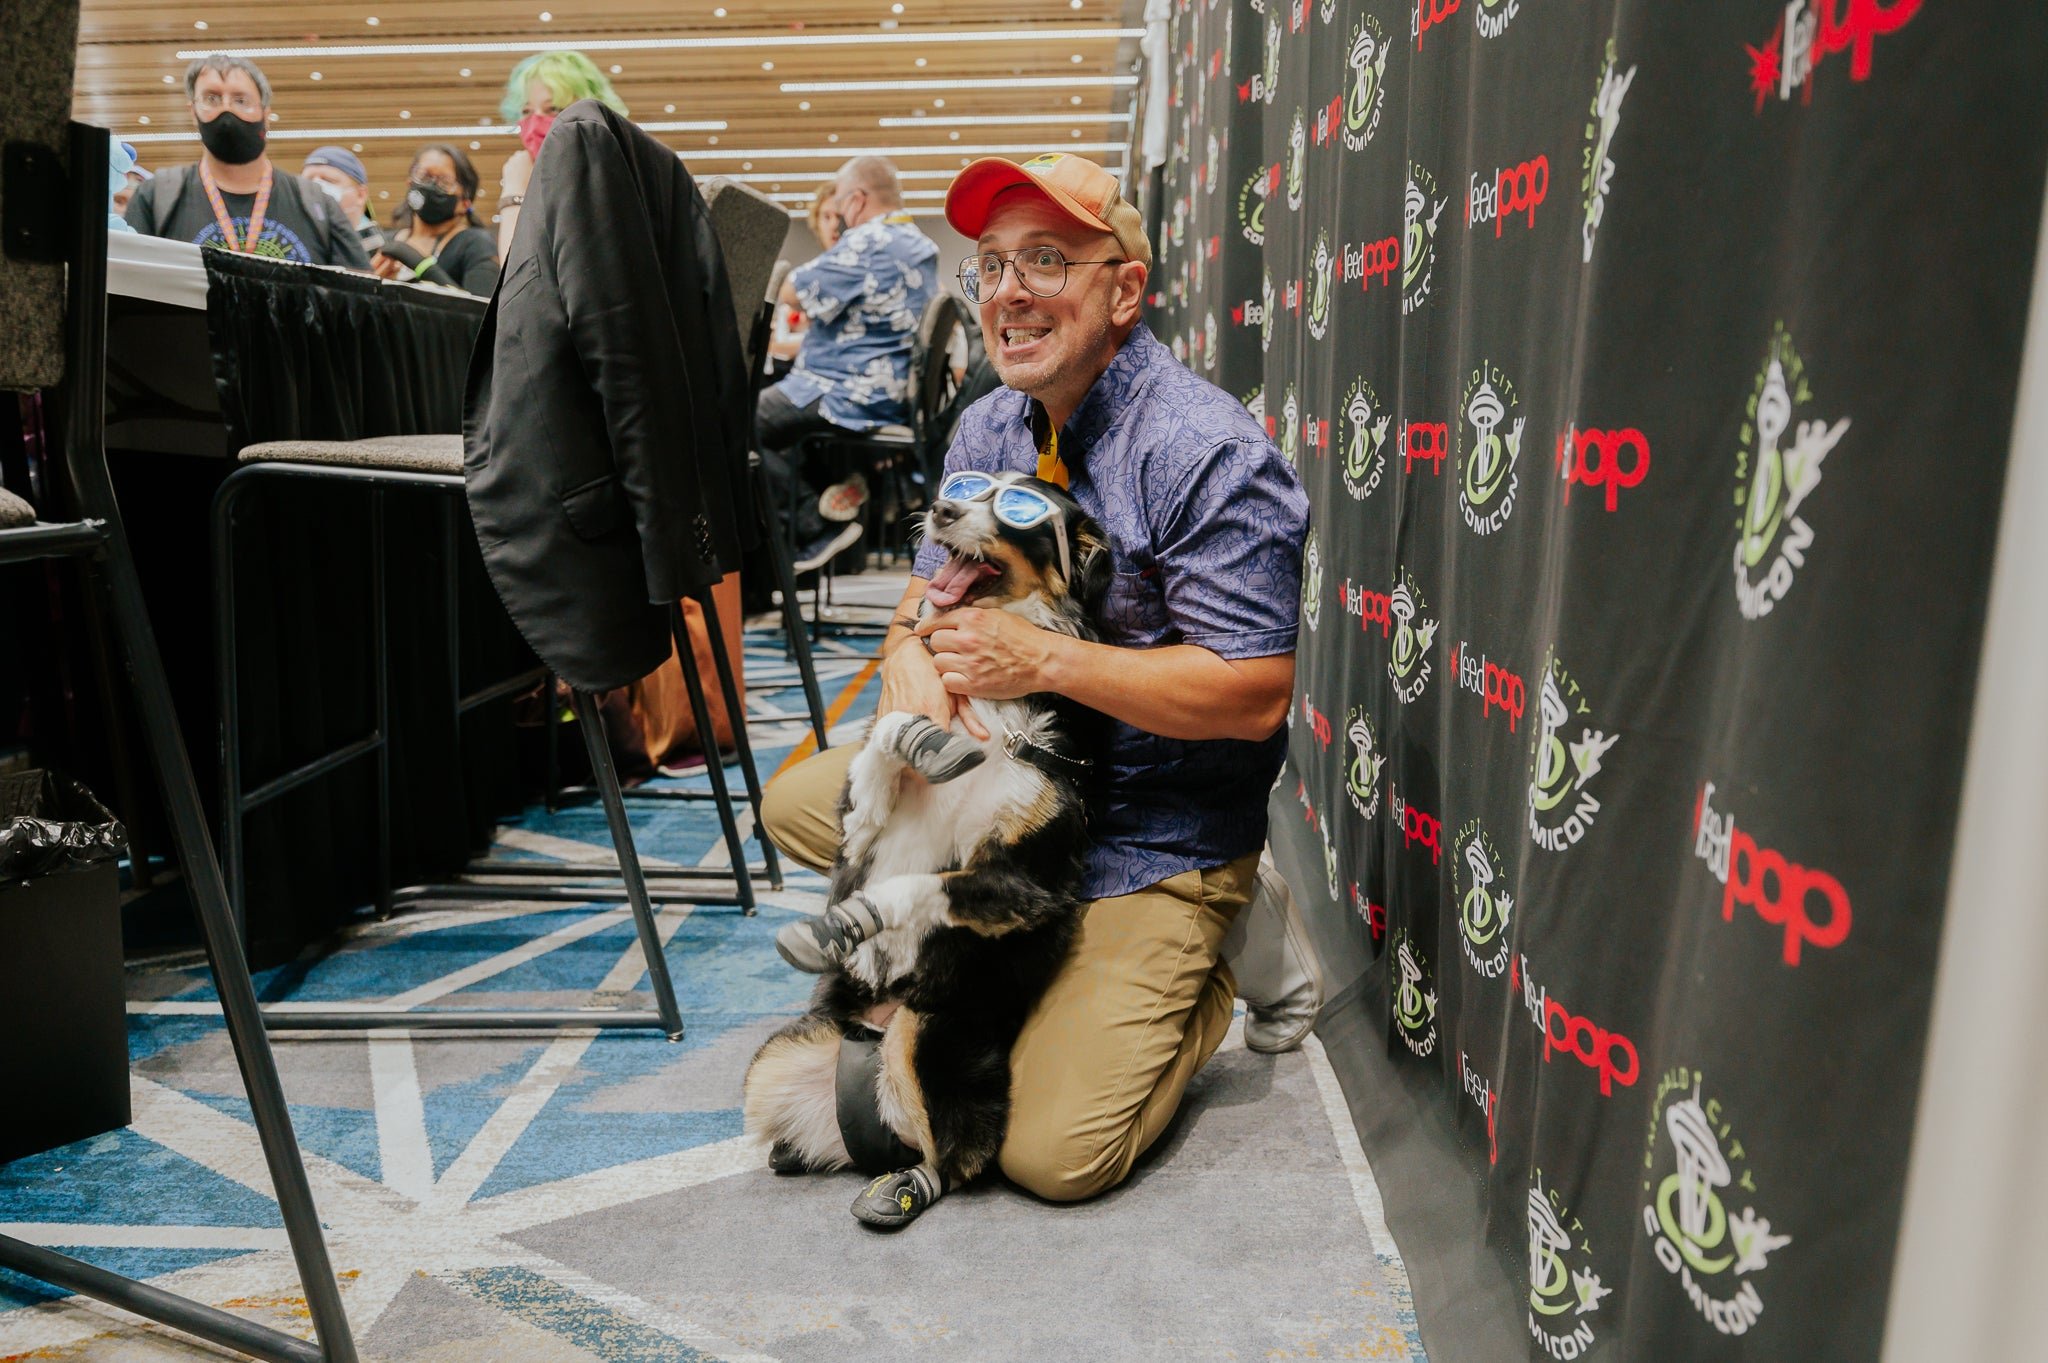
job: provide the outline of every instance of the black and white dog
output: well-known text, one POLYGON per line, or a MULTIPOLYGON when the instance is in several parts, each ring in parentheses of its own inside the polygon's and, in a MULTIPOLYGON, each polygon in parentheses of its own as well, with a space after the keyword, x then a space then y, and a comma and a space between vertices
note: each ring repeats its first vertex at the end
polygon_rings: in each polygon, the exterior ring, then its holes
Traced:
MULTIPOLYGON (((851 767, 840 805, 842 842, 824 915, 785 926, 776 945, 793 966, 822 975, 808 1013, 771 1037, 753 1058, 744 1085, 747 1130, 772 1143, 770 1166, 786 1173, 857 1168, 874 1175, 851 1210, 869 1226, 899 1227, 991 1164, 1003 1141, 1009 1109, 1009 1053, 1027 1015, 1065 959, 1080 919, 1087 779, 1094 714, 1053 695, 971 702, 990 740, 941 729, 920 714, 882 715, 851 767)), ((927 536, 950 554, 927 588, 922 615, 968 605, 1012 611, 1047 629, 1087 638, 1110 576, 1110 553, 1101 529, 1057 486, 1017 474, 956 473, 947 480, 925 521, 927 536)))

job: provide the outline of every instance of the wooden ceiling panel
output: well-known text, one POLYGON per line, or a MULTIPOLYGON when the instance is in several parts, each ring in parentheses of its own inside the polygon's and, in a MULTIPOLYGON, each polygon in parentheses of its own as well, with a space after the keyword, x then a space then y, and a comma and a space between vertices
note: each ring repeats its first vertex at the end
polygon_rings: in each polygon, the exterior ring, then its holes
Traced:
MULTIPOLYGON (((486 187, 480 212, 492 208, 499 169, 518 144, 506 133, 431 138, 408 130, 502 125, 497 105, 508 69, 526 52, 546 46, 581 46, 604 69, 638 121, 724 120, 724 131, 659 133, 701 173, 784 174, 783 192, 809 189, 854 150, 869 147, 929 149, 898 157, 906 170, 958 166, 961 146, 1051 147, 1125 141, 1129 124, 1112 117, 1131 107, 1130 86, 1069 84, 1074 78, 1128 76, 1136 45, 1115 32, 1130 21, 1120 0, 933 0, 813 0, 774 4, 688 0, 359 0, 341 5, 269 0, 85 0, 77 72, 77 115, 127 137, 177 134, 179 140, 139 145, 145 166, 192 160, 197 146, 182 89, 183 51, 313 46, 317 51, 256 56, 273 87, 272 152, 279 164, 294 168, 317 142, 295 135, 301 130, 364 130, 336 140, 359 151, 384 210, 402 186, 412 154, 426 140, 468 142, 486 187), (996 82, 980 89, 792 93, 779 88, 784 81, 963 80, 996 82), (512 51, 416 53, 382 49, 425 44, 514 44, 512 51), (995 42, 902 41, 964 30, 1018 34, 995 42), (602 43, 648 39, 689 46, 607 51, 602 43), (732 156, 733 152, 792 148, 815 153, 802 158, 732 156), (847 44, 797 46, 777 39, 856 38, 847 44), (951 125, 959 115, 1031 122, 951 125), (883 128, 878 120, 921 115, 917 126, 883 128), (1051 38, 1033 34, 1091 29, 1084 37, 1051 38), (1045 88, 1021 86, 1022 78, 1062 82, 1045 88), (350 55, 336 47, 375 47, 375 53, 350 55)), ((942 187, 943 179, 906 180, 907 189, 942 187)))

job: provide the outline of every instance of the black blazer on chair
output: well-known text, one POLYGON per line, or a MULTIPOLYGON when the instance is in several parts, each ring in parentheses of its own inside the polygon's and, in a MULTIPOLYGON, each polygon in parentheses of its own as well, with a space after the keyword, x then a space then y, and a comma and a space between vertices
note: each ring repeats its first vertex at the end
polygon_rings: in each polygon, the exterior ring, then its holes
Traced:
POLYGON ((677 155, 621 116, 588 99, 561 113, 545 141, 501 275, 471 358, 464 417, 466 490, 484 559, 510 615, 543 662, 579 691, 601 691, 636 681, 668 656, 668 605, 737 567, 746 501, 747 385, 724 262, 704 201, 677 155))

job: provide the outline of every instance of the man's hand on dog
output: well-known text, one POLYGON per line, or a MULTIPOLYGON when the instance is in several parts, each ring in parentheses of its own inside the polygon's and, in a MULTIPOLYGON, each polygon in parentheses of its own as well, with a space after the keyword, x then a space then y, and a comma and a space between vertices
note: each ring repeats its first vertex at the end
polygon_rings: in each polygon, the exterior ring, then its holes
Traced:
POLYGON ((1002 700, 1014 699, 1045 690, 1043 671, 1060 636, 1040 628, 1008 611, 963 607, 923 620, 915 632, 928 649, 942 685, 952 695, 1002 700))
POLYGON ((943 681, 925 639, 913 638, 891 651, 884 660, 881 669, 882 684, 877 713, 886 714, 900 711, 923 715, 943 728, 951 729, 956 714, 970 734, 978 740, 987 740, 988 732, 973 713, 965 695, 956 695, 943 681))

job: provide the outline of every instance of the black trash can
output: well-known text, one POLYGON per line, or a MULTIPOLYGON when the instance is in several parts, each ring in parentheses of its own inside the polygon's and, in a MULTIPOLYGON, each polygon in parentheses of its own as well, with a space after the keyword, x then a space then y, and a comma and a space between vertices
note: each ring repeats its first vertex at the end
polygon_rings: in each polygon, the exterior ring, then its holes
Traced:
POLYGON ((0 1123, 0 1163, 122 1127, 131 1122, 118 871, 126 836, 120 822, 82 786, 55 774, 33 771, 0 777, 0 1038, 0 1094, 4 1094, 10 1119, 0 1123))

